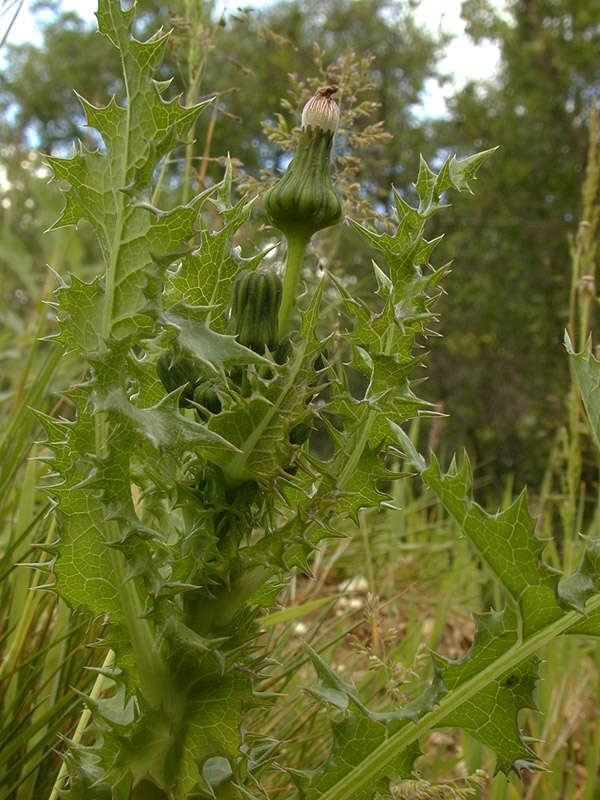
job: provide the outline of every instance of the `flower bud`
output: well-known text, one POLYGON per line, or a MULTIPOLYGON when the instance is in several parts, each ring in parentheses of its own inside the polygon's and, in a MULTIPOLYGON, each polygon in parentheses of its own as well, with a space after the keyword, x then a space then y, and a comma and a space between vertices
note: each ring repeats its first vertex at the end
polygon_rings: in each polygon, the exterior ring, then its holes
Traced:
MULTIPOLYGON (((221 412, 222 407, 221 402, 215 388, 215 384, 209 380, 203 380, 195 388, 193 394, 193 401, 200 406, 207 410, 212 414, 217 414, 221 412)), ((201 419, 206 420, 206 415, 199 409, 196 410, 201 419)))
POLYGON ((339 121, 339 108, 331 97, 336 88, 326 88, 318 91, 306 104, 302 113, 302 130, 295 155, 281 179, 265 193, 264 206, 271 222, 287 235, 299 235, 307 240, 317 231, 339 222, 342 217, 341 204, 331 185, 330 172, 330 163, 333 140, 339 121))
POLYGON ((162 353, 157 362, 156 368, 158 377, 169 394, 182 386, 185 386, 179 400, 180 407, 190 407, 190 401, 193 397, 194 387, 202 377, 202 371, 198 364, 191 359, 181 355, 176 355, 173 351, 169 350, 162 353))
POLYGON ((242 270, 237 277, 233 289, 229 327, 229 332, 235 335, 239 343, 263 355, 266 348, 275 353, 279 344, 279 331, 278 316, 282 293, 281 279, 275 273, 269 272, 242 270))
POLYGON ((313 429, 311 424, 308 422, 301 422, 293 426, 289 432, 289 440, 291 444, 300 445, 307 441, 313 429))

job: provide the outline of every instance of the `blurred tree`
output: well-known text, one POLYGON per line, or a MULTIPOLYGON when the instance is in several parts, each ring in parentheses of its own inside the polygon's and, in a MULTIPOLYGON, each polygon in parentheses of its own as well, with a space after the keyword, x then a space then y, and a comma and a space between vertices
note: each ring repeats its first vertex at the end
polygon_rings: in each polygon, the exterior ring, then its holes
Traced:
POLYGON ((587 145, 587 110, 600 88, 600 0, 514 0, 505 18, 487 0, 466 0, 462 8, 468 31, 476 42, 493 41, 501 48, 501 70, 496 80, 486 84, 472 80, 451 100, 449 119, 436 123, 436 137, 429 150, 434 158, 442 147, 461 152, 502 145, 477 192, 477 202, 468 204, 458 196, 443 226, 450 231, 439 250, 456 259, 458 273, 448 286, 449 293, 441 305, 443 338, 433 350, 430 394, 442 398, 450 417, 443 425, 443 434, 452 450, 466 442, 481 463, 493 461, 497 477, 511 468, 520 480, 539 481, 554 431, 565 421, 564 407, 569 379, 562 338, 568 319, 570 272, 568 235, 575 232, 587 145))
MULTIPOLYGON (((208 153, 221 155, 228 150, 239 158, 250 172, 257 173, 260 166, 280 167, 284 154, 264 138, 260 121, 274 119, 289 88, 289 72, 304 77, 316 73, 312 45, 319 43, 325 63, 332 62, 349 50, 375 58, 369 81, 375 84, 371 98, 381 105, 380 116, 395 136, 391 150, 386 149, 388 167, 380 185, 405 181, 404 170, 424 142, 425 129, 415 110, 427 79, 437 74, 436 65, 442 41, 437 37, 417 27, 412 16, 415 4, 385 0, 298 0, 271 4, 258 11, 250 8, 218 18, 215 2, 144 0, 137 22, 140 37, 159 26, 174 27, 164 73, 175 74, 173 93, 185 93, 189 102, 208 96, 217 95, 214 127, 208 153)), ((0 72, 0 107, 4 119, 1 138, 19 145, 33 143, 45 152, 57 147, 69 147, 74 137, 86 138, 82 115, 72 87, 95 103, 119 91, 117 59, 102 39, 74 13, 61 13, 43 25, 43 45, 26 44, 7 45, 6 65, 0 72)), ((197 137, 195 157, 206 152, 206 135, 197 137)))
POLYGON ((9 42, 5 45, 4 66, 0 72, 0 139, 21 149, 38 145, 42 151, 49 152, 57 146, 70 147, 74 138, 86 139, 83 113, 73 89, 75 85, 80 93, 91 101, 100 104, 117 89, 118 53, 108 48, 100 36, 74 12, 64 12, 43 25, 43 44, 39 46, 29 43, 14 45, 9 42))
MULTIPOLYGON (((374 57, 373 64, 365 80, 374 85, 369 98, 380 105, 378 115, 394 138, 392 144, 386 143, 386 167, 377 178, 381 192, 388 193, 390 182, 405 182, 407 165, 414 165, 414 152, 418 152, 424 141, 425 129, 416 112, 426 80, 436 74, 441 40, 416 26, 410 4, 383 0, 298 0, 294 2, 279 2, 234 21, 227 40, 237 45, 227 48, 229 69, 213 59, 213 69, 219 69, 229 85, 240 89, 227 99, 227 109, 241 120, 235 151, 250 171, 260 166, 281 167, 283 155, 279 148, 269 148, 261 131, 261 120, 274 120, 281 107, 281 99, 288 96, 290 72, 302 78, 316 74, 312 45, 318 43, 324 64, 331 63, 349 51, 374 57)), ((219 136, 219 141, 230 141, 231 130, 226 137, 219 136)))

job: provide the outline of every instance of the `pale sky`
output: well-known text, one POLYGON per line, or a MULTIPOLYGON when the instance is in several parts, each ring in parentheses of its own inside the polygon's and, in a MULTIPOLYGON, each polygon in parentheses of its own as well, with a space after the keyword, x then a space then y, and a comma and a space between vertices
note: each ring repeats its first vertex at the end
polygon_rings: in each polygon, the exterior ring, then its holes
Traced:
MULTIPOLYGON (((464 24, 460 18, 461 0, 421 0, 421 4, 415 13, 417 21, 435 31, 440 30, 457 35, 446 51, 446 55, 441 64, 442 71, 454 75, 452 84, 441 89, 435 81, 430 82, 423 97, 423 113, 428 116, 438 116, 445 111, 445 96, 451 95, 455 89, 460 87, 469 79, 484 80, 492 76, 497 68, 499 55, 496 48, 488 44, 481 46, 474 46, 464 34, 464 24)), ((8 41, 15 42, 30 40, 39 40, 39 34, 35 29, 33 18, 26 12, 31 0, 24 0, 24 4, 10 32, 8 41)), ((97 7, 97 0, 63 0, 62 7, 75 9, 82 18, 95 25, 94 13, 97 7)), ((11 0, 16 4, 6 11, 4 9, 0 20, 0 38, 9 23, 18 0, 11 0)), ((227 8, 233 10, 240 5, 247 5, 237 0, 223 3, 227 8)), ((268 0, 251 0, 246 4, 258 7, 266 4, 268 0)), ((506 5, 506 0, 497 0, 495 4, 503 9, 506 5)), ((138 0, 142 5, 144 0, 138 0)))
MULTIPOLYGON (((453 76, 452 82, 441 89, 436 82, 432 81, 423 98, 424 113, 431 116, 439 116, 445 112, 445 96, 450 96, 456 89, 460 88, 469 80, 485 80, 493 76, 499 65, 499 49, 489 44, 475 45, 465 34, 465 25, 460 16, 461 0, 421 0, 421 4, 415 13, 416 21, 434 31, 442 31, 456 36, 446 48, 446 54, 440 65, 440 71, 453 76)), ((495 0, 494 5, 498 8, 504 10, 508 0, 495 0)))

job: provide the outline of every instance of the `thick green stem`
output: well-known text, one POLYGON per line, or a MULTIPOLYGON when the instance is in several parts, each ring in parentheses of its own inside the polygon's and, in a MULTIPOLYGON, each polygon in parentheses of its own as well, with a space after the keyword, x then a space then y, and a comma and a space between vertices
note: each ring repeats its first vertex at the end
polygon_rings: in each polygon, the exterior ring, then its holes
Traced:
POLYGON ((149 704, 155 708, 164 707, 168 709, 172 703, 168 691, 170 683, 168 669, 161 656, 153 634, 151 623, 143 617, 144 609, 140 595, 138 581, 127 579, 121 554, 117 552, 111 552, 113 567, 120 582, 119 596, 135 660, 142 693, 149 704))
POLYGON ((230 589, 223 588, 218 591, 213 599, 204 598, 190 603, 188 611, 193 619, 193 628, 202 635, 217 632, 229 625, 235 615, 248 601, 255 592, 262 587, 268 578, 275 574, 277 570, 270 567, 259 566, 240 576, 230 589))
POLYGON ((300 233, 289 234, 287 241, 287 255, 283 285, 282 299, 279 314, 279 330, 281 336, 285 335, 292 309, 296 300, 299 274, 308 242, 311 237, 300 233))

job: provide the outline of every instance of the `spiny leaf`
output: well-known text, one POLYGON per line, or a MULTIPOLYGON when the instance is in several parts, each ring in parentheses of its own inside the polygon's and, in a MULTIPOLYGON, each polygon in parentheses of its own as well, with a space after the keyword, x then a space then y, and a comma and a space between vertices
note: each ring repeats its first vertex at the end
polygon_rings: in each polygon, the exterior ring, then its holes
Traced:
POLYGON ((580 353, 576 353, 567 333, 565 332, 564 344, 574 370, 577 383, 590 424, 592 434, 596 445, 600 450, 600 363, 592 354, 592 347, 591 338, 587 341, 585 349, 580 353))
POLYGON ((72 275, 68 284, 58 290, 59 316, 60 334, 56 338, 64 343, 67 348, 80 348, 83 353, 97 353, 101 346, 100 332, 102 328, 102 322, 101 315, 104 296, 104 288, 99 278, 87 283, 76 276, 72 275))
POLYGON ((171 800, 201 792, 207 797, 212 794, 203 775, 203 765, 217 755, 233 762, 242 742, 237 721, 242 703, 251 699, 248 676, 236 673, 222 677, 212 669, 200 666, 196 675, 196 698, 185 706, 185 723, 177 722, 165 699, 165 708, 156 710, 142 706, 138 709, 132 699, 127 702, 123 690, 119 689, 113 697, 97 700, 85 697, 85 702, 94 712, 93 724, 87 730, 95 739, 93 745, 72 747, 77 774, 71 780, 67 797, 95 796, 93 787, 105 786, 114 798, 129 797, 130 787, 150 775, 171 800), (102 768, 102 763, 111 765, 106 773, 102 768))
MULTIPOLYGON (((561 602, 566 606, 584 613, 586 601, 600 590, 600 539, 594 539, 586 538, 584 551, 578 569, 571 575, 561 580, 558 587, 558 592, 561 602)), ((588 623, 588 628, 591 633, 591 627, 588 623)))
POLYGON ((218 464, 226 463, 228 455, 237 452, 234 445, 205 426, 187 418, 178 412, 178 399, 181 392, 177 391, 168 395, 152 408, 144 409, 137 408, 129 400, 122 389, 113 389, 104 399, 99 409, 113 412, 117 416, 125 419, 137 437, 146 439, 157 449, 173 450, 179 452, 186 449, 193 449, 218 464))
MULTIPOLYGON (((342 679, 311 647, 306 647, 318 677, 318 682, 309 688, 309 692, 325 707, 329 706, 341 713, 341 718, 332 723, 333 742, 330 754, 320 768, 304 775, 297 775, 296 780, 305 793, 305 798, 319 798, 323 792, 332 787, 375 748, 385 742, 391 734, 431 706, 437 693, 444 690, 439 683, 433 693, 424 695, 419 709, 404 709, 395 714, 384 715, 371 712, 362 702, 355 687, 342 679)), ((414 760, 421 754, 417 742, 409 747, 396 753, 386 774, 374 774, 370 785, 356 790, 354 796, 365 800, 372 797, 375 790, 387 791, 390 775, 406 777, 412 774, 414 760)))
POLYGON ((440 191, 437 191, 438 175, 432 171, 421 154, 419 171, 416 183, 414 184, 420 199, 419 212, 422 216, 427 216, 444 207, 444 204, 438 203, 439 199, 440 191))
POLYGON ((447 473, 442 475, 439 463, 433 457, 431 466, 422 473, 423 480, 433 489, 464 531, 477 551, 521 609, 525 635, 532 633, 560 614, 557 598, 558 575, 542 561, 543 544, 533 536, 534 522, 528 512, 525 493, 521 494, 509 508, 492 516, 471 499, 472 477, 467 457, 459 470, 454 464, 447 473))
MULTIPOLYGON (((536 754, 523 740, 516 723, 518 711, 524 708, 535 708, 533 693, 538 676, 537 665, 539 660, 534 657, 518 665, 498 680, 492 681, 466 703, 459 706, 435 727, 458 727, 466 730, 498 754, 496 769, 507 773, 512 769, 519 771, 523 768, 536 769, 536 754)), ((439 659, 440 675, 448 691, 452 693, 461 683, 479 674, 517 642, 518 636, 516 616, 508 608, 503 611, 475 615, 476 629, 473 644, 465 657, 455 662, 439 659)))
POLYGON ((110 551, 106 546, 106 511, 97 487, 98 467, 93 458, 93 428, 91 407, 85 404, 85 394, 81 393, 72 400, 77 400, 79 422, 77 429, 80 451, 87 454, 86 458, 73 454, 68 443, 73 424, 57 422, 38 413, 38 417, 44 426, 48 437, 48 445, 53 449, 55 456, 53 465, 59 478, 50 491, 58 503, 58 508, 62 521, 62 533, 55 570, 57 591, 74 608, 85 606, 95 615, 109 613, 113 621, 123 621, 117 582, 114 578, 114 565, 110 551))
POLYGON ((178 344, 181 349, 198 361, 208 366, 213 373, 223 372, 225 368, 236 365, 253 363, 267 366, 271 362, 258 354, 239 344, 233 336, 217 332, 208 326, 204 320, 199 318, 204 316, 202 309, 194 308, 182 303, 170 308, 162 317, 166 325, 175 330, 178 344))
POLYGON ((202 319, 219 333, 224 333, 227 326, 226 314, 234 279, 241 270, 256 268, 264 256, 264 252, 248 258, 242 258, 232 247, 235 233, 249 217, 254 201, 246 202, 242 200, 236 205, 225 210, 223 202, 217 204, 225 220, 223 226, 219 231, 212 233, 205 229, 201 230, 201 246, 183 259, 177 271, 169 275, 166 285, 167 305, 185 298, 187 303, 206 308, 202 319))
POLYGON ((446 190, 446 188, 452 188, 462 191, 467 191, 471 192, 470 181, 475 179, 480 168, 484 161, 499 148, 495 147, 458 160, 453 156, 446 162, 447 166, 447 172, 443 169, 441 170, 436 187, 436 191, 440 193, 446 190))
MULTIPOLYGON (((386 468, 380 456, 380 451, 378 447, 371 448, 365 447, 344 484, 343 491, 339 492, 337 502, 337 512, 342 515, 346 515, 358 524, 358 511, 363 508, 379 508, 384 501, 390 500, 390 494, 378 488, 378 482, 403 477, 401 473, 394 473, 386 468)), ((332 476, 329 491, 336 491, 336 481, 332 476)), ((325 481, 324 486, 329 485, 325 481)))

